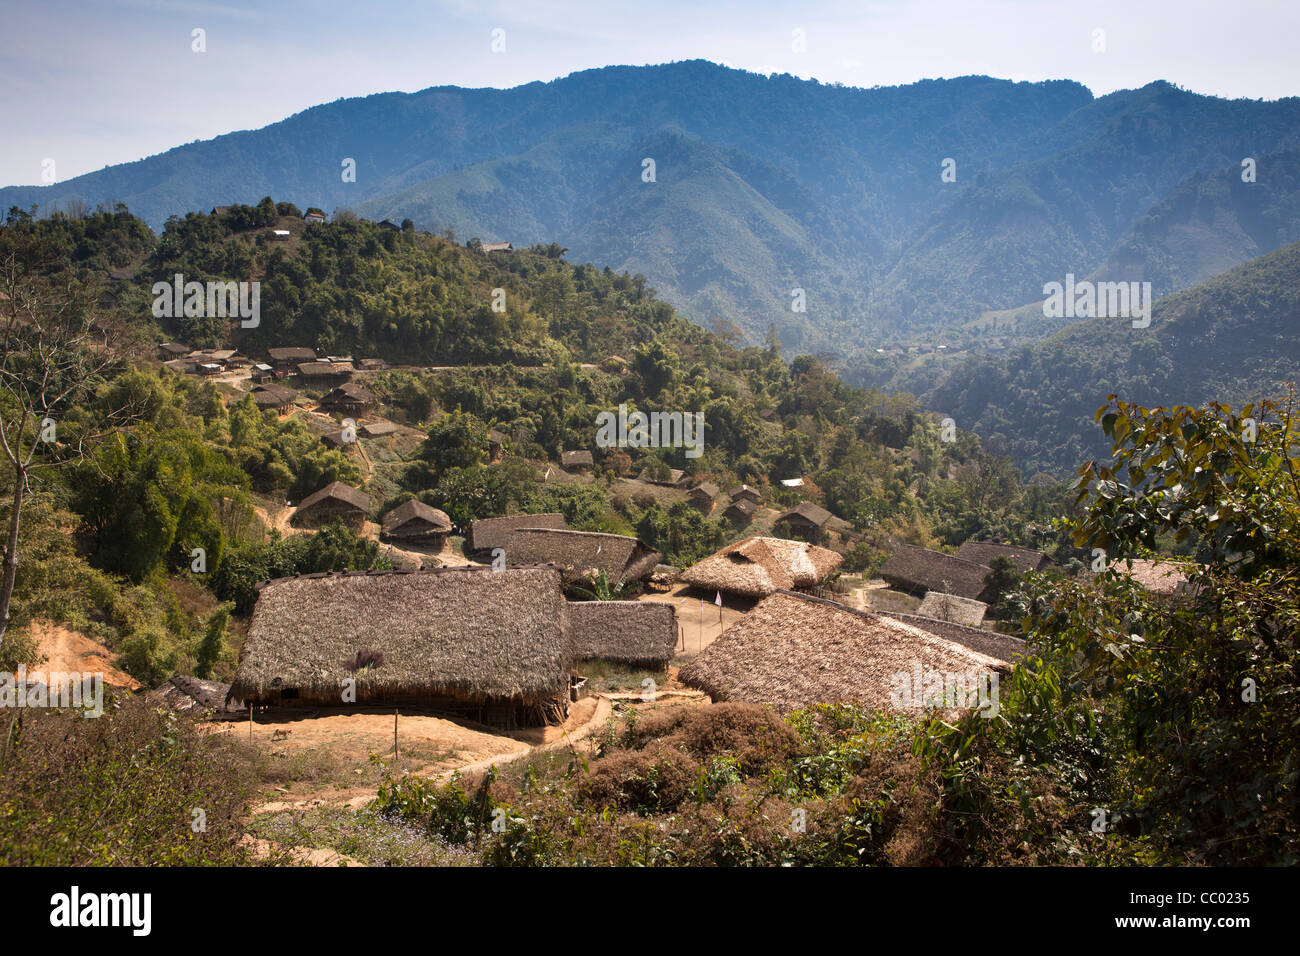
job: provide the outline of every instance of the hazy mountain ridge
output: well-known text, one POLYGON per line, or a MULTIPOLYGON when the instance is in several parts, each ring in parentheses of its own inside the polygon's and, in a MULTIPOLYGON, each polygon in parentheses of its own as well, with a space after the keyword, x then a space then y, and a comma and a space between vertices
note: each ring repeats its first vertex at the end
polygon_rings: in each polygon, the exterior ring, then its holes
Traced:
MULTIPOLYGON (((1300 100, 1230 101, 1188 93, 1163 82, 1098 98, 1071 81, 1024 84, 975 76, 866 90, 753 74, 694 61, 651 67, 610 67, 507 90, 440 88, 334 101, 255 131, 237 132, 50 186, 0 189, 0 207, 121 201, 157 228, 168 215, 272 195, 302 206, 350 207, 369 217, 413 218, 418 228, 516 243, 559 242, 580 259, 645 274, 654 288, 700 323, 717 314, 737 321, 755 341, 774 323, 790 349, 834 349, 849 358, 874 343, 944 335, 955 343, 978 341, 978 333, 957 330, 986 310, 1010 309, 1039 298, 1043 282, 1121 262, 1166 277, 1172 289, 1204 277, 1204 268, 1177 269, 1181 235, 1175 227, 1178 191, 1249 156, 1272 157, 1253 194, 1224 189, 1222 218, 1249 221, 1255 207, 1288 210, 1300 201, 1300 100), (809 311, 791 312, 791 289, 805 289, 809 311), (342 159, 356 159, 357 182, 341 181, 342 159), (956 183, 939 179, 945 157, 957 162, 956 183), (642 159, 656 160, 656 182, 642 182, 642 159)), ((1204 232, 1196 259, 1223 268, 1294 238, 1287 227, 1269 230, 1204 232)))

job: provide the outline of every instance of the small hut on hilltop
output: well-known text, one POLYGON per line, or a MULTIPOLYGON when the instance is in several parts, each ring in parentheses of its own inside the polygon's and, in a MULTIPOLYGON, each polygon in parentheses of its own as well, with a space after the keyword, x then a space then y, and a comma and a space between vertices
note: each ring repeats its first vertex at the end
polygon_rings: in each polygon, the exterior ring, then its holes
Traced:
POLYGON ((750 597, 765 597, 779 590, 793 590, 820 586, 844 561, 841 554, 804 542, 778 538, 755 536, 732 544, 699 562, 682 573, 681 580, 694 587, 750 597))
POLYGON ((510 536, 513 532, 522 528, 536 528, 567 529, 567 523, 562 513, 544 513, 480 519, 471 522, 469 548, 474 553, 486 554, 497 548, 504 548, 510 536))
POLYGON ((691 503, 707 516, 712 510, 719 493, 718 485, 706 481, 689 490, 688 497, 691 503))
POLYGON ((316 526, 336 520, 340 520, 352 527, 359 527, 367 518, 371 505, 369 497, 358 489, 336 480, 301 501, 294 515, 294 523, 306 526, 316 526))
POLYGON ((879 576, 899 589, 922 596, 931 589, 977 600, 984 595, 988 575, 992 572, 989 567, 927 549, 908 545, 899 545, 879 571, 879 576))
POLYGON ((806 540, 816 541, 824 535, 827 524, 833 517, 831 512, 811 502, 801 502, 793 508, 780 514, 773 524, 785 523, 792 533, 806 540))
POLYGON ((935 674, 969 676, 971 684, 1007 670, 1004 662, 885 616, 855 610, 836 603, 789 592, 778 592, 764 599, 754 609, 680 669, 678 679, 709 694, 714 701, 749 701, 787 712, 819 703, 858 702, 873 708, 912 711, 923 709, 927 678, 935 674), (909 692, 901 694, 900 682, 909 692))
POLYGON ((311 575, 269 582, 261 587, 230 693, 250 703, 295 706, 343 706, 345 689, 354 689, 355 703, 418 706, 501 726, 560 724, 567 715, 570 683, 571 637, 567 603, 562 596, 558 571, 547 568, 517 568, 496 572, 483 568, 451 568, 409 572, 364 572, 311 575))
POLYGON ((505 546, 507 566, 551 564, 564 568, 567 582, 592 581, 603 571, 610 583, 634 584, 649 576, 662 558, 662 554, 650 548, 635 537, 613 534, 542 528, 522 528, 511 533, 505 546))
POLYGON ((583 449, 584 450, 567 450, 561 452, 561 467, 567 471, 585 471, 594 467, 594 461, 591 451, 583 449))
POLYGON ((570 603, 569 608, 575 658, 605 660, 629 665, 663 669, 673 656, 679 639, 679 631, 675 613, 671 604, 658 602, 620 601, 580 601, 570 603))
POLYGON ((453 530, 449 516, 444 512, 416 499, 411 499, 385 513, 381 522, 381 536, 386 539, 419 544, 441 550, 447 535, 453 530))

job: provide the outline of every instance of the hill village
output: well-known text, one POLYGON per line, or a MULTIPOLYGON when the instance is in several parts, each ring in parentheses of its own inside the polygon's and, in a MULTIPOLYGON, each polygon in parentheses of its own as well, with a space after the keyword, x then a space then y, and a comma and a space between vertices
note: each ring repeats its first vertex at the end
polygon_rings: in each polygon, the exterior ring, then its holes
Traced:
MULTIPOLYGON (((840 573, 844 552, 855 540, 852 526, 812 501, 777 509, 749 484, 727 488, 673 470, 613 480, 609 493, 651 495, 663 502, 687 501, 705 516, 725 518, 735 540, 703 560, 679 570, 636 537, 570 529, 561 513, 482 517, 457 528, 447 514, 413 497, 380 515, 365 488, 334 481, 266 516, 267 523, 285 535, 309 535, 336 521, 377 542, 394 570, 308 574, 262 583, 231 684, 179 676, 150 693, 174 706, 231 721, 277 721, 281 741, 316 716, 352 709, 435 714, 501 732, 550 727, 570 736, 631 705, 744 701, 786 712, 820 703, 852 701, 887 710, 977 707, 995 714, 997 679, 1014 667, 1025 643, 992 618, 988 601, 993 565, 1002 559, 1019 574, 1044 570, 1052 563, 1044 552, 990 541, 967 541, 953 554, 900 544, 872 577, 840 573), (598 688, 588 674, 616 675, 598 688)), ((209 377, 232 403, 249 394, 260 409, 308 421, 324 445, 354 455, 369 476, 410 453, 425 433, 390 419, 367 381, 390 370, 383 360, 324 355, 307 346, 271 348, 257 361, 230 349, 195 350, 172 341, 159 346, 157 360, 173 373, 209 377)), ((601 448, 566 448, 555 462, 535 462, 540 482, 593 483, 601 448)), ((1172 565, 1136 560, 1119 568, 1156 594, 1174 597, 1187 581, 1172 565)), ((484 460, 498 463, 514 452, 508 422, 489 432, 484 460)), ((781 484, 798 489, 797 474, 781 484)))

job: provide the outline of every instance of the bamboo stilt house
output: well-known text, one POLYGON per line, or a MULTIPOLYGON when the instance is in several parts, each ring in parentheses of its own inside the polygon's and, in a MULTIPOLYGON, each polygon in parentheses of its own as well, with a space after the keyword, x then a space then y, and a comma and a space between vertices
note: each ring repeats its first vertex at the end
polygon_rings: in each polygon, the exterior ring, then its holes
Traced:
POLYGON ((520 568, 495 571, 479 567, 400 572, 333 573, 282 579, 262 585, 230 694, 254 705, 341 706, 349 703, 417 706, 501 726, 561 723, 568 713, 571 649, 569 616, 556 569, 520 568), (355 700, 346 699, 349 686, 355 700))
POLYGON ((769 705, 784 713, 819 703, 856 702, 878 709, 918 711, 926 706, 924 692, 937 674, 946 688, 952 675, 963 675, 973 682, 991 680, 1008 669, 1005 663, 902 622, 806 595, 782 591, 765 598, 748 614, 679 670, 680 681, 708 693, 715 701, 744 701, 769 705))
POLYGON ((765 597, 777 591, 816 587, 824 582, 842 563, 843 557, 839 553, 804 542, 779 538, 754 536, 732 544, 687 569, 681 576, 681 580, 694 587, 751 597, 765 597))
POLYGON ((680 637, 675 613, 671 605, 659 602, 619 601, 578 601, 569 604, 575 658, 604 660, 637 666, 663 668, 674 655, 680 637))

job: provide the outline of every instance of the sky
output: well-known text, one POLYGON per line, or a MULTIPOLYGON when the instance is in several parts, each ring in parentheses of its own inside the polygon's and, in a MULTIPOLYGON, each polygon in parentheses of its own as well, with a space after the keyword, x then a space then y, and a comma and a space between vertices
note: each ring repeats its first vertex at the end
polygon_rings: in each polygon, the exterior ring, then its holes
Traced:
POLYGON ((1163 79, 1196 92, 1221 96, 1273 99, 1300 94, 1295 44, 1300 34, 1300 4, 1293 0, 1089 0, 829 0, 804 4, 774 0, 377 0, 367 3, 295 0, 97 0, 0 0, 0 186, 60 181, 116 163, 133 161, 181 144, 271 123, 311 106, 340 98, 445 85, 504 88, 612 64, 651 64, 699 58, 758 72, 776 72, 866 88, 980 73, 1013 80, 1074 79, 1100 95, 1163 79))

